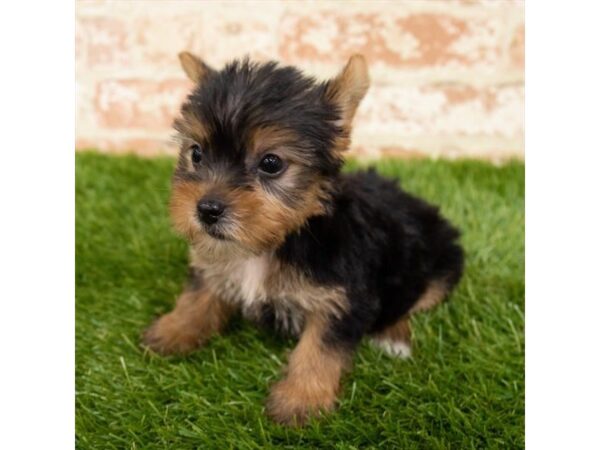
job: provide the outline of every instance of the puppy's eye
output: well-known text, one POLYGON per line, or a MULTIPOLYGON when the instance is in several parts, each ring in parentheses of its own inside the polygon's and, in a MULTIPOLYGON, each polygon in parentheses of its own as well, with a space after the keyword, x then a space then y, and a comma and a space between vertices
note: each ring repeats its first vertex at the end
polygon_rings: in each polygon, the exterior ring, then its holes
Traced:
POLYGON ((196 164, 200 163, 202 160, 202 151, 201 147, 197 144, 193 144, 190 146, 191 154, 191 158, 193 163, 196 164))
POLYGON ((262 158, 259 164, 259 170, 264 173, 270 175, 276 175, 282 172, 285 167, 284 163, 281 158, 276 155, 272 154, 268 154, 262 158))

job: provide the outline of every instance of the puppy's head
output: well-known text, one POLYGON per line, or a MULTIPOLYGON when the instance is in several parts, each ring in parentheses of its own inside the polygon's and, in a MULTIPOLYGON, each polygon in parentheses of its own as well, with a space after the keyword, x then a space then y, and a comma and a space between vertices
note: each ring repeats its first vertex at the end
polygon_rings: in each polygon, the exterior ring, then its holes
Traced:
POLYGON ((181 115, 174 123, 181 145, 179 160, 173 179, 171 211, 176 229, 208 252, 220 252, 235 249, 256 253, 277 247, 287 235, 301 227, 309 217, 325 213, 330 192, 342 164, 341 154, 349 145, 352 118, 369 85, 366 63, 362 56, 354 55, 336 78, 320 84, 292 67, 281 67, 274 63, 261 64, 237 60, 218 72, 188 52, 179 56, 185 72, 196 85, 181 109, 181 115))

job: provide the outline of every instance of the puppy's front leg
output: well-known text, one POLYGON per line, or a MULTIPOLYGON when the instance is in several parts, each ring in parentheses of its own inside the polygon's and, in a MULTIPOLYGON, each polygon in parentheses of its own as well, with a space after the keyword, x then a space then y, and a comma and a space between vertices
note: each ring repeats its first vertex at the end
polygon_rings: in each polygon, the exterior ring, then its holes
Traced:
POLYGON ((285 378, 273 386, 267 404, 268 413, 275 421, 289 425, 303 425, 310 416, 333 409, 336 401, 342 372, 349 365, 351 357, 351 350, 328 343, 324 338, 329 328, 328 321, 324 318, 315 315, 307 318, 305 328, 298 344, 290 356, 285 378))
POLYGON ((205 342, 213 335, 219 332, 224 328, 234 309, 230 304, 225 302, 208 291, 202 284, 200 275, 192 276, 188 286, 178 299, 174 309, 161 317, 144 332, 142 343, 157 353, 165 355, 174 354, 186 354, 197 348, 205 342))

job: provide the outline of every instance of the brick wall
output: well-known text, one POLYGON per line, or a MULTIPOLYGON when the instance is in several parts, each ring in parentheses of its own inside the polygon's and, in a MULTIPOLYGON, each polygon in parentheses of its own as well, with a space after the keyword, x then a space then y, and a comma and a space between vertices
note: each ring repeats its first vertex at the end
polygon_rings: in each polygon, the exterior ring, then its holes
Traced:
POLYGON ((352 53, 362 52, 369 60, 372 86, 357 114, 352 149, 355 155, 367 157, 424 155, 450 157, 479 157, 496 160, 523 156, 524 104, 524 3, 515 0, 389 1, 316 1, 298 2, 265 0, 240 2, 178 1, 81 1, 76 4, 76 96, 77 100, 76 147, 118 152, 133 151, 142 154, 173 153, 170 125, 180 102, 191 87, 182 74, 176 55, 181 50, 190 50, 202 56, 209 64, 218 67, 232 58, 247 54, 259 60, 274 59, 296 65, 322 78, 333 76, 352 53))

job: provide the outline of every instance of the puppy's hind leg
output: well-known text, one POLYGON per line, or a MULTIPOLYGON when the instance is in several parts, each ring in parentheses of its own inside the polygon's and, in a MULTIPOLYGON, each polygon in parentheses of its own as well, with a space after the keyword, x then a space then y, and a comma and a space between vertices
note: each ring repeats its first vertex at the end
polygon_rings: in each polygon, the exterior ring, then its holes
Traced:
POLYGON ((409 312, 410 314, 429 310, 441 303, 445 298, 449 291, 448 283, 444 280, 436 280, 431 282, 425 291, 413 306, 409 312))
POLYGON ((371 343, 380 348, 389 354, 403 359, 410 357, 412 353, 411 340, 410 316, 415 313, 429 310, 441 303, 448 294, 448 283, 444 280, 436 280, 431 282, 407 314, 403 316, 394 323, 371 337, 371 343))

